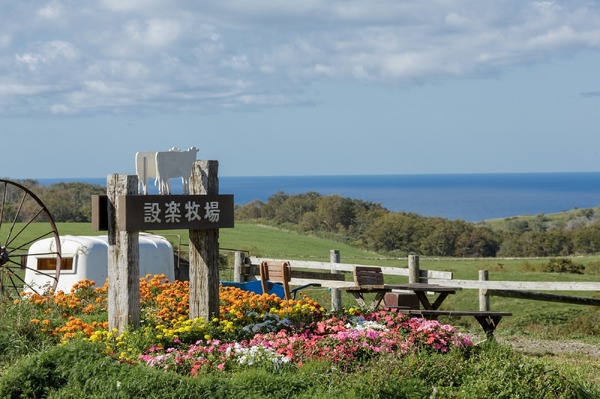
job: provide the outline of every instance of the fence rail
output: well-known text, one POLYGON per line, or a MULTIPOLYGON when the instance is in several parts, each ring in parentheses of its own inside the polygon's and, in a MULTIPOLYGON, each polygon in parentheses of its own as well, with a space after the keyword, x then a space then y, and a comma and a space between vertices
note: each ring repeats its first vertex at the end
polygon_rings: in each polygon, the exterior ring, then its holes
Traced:
MULTIPOLYGON (((380 266, 384 275, 403 276, 408 277, 410 283, 421 282, 459 287, 465 289, 479 289, 479 301, 480 311, 490 310, 490 296, 494 295, 509 297, 595 305, 600 307, 600 300, 594 299, 548 294, 547 295, 534 293, 526 291, 600 291, 600 282, 560 282, 540 281, 536 282, 528 281, 489 281, 488 272, 484 270, 479 271, 479 280, 463 280, 453 279, 453 272, 429 270, 419 270, 419 255, 409 255, 407 268, 399 267, 380 266)), ((331 251, 330 262, 322 262, 299 260, 263 258, 253 257, 246 258, 241 252, 236 253, 236 260, 234 268, 234 279, 239 282, 254 280, 259 273, 257 267, 262 261, 289 261, 293 268, 306 269, 315 269, 338 273, 353 272, 356 266, 374 266, 372 265, 346 264, 335 260, 339 258, 339 251, 331 251)), ((353 286, 354 281, 312 280, 292 277, 290 284, 295 285, 302 285, 310 283, 319 283, 324 287, 332 289, 332 309, 339 309, 341 305, 341 299, 338 288, 353 286)))
POLYGON ((451 285, 460 287, 464 289, 483 289, 506 290, 518 290, 561 291, 600 291, 600 282, 541 282, 519 281, 496 281, 474 280, 442 279, 438 279, 434 282, 444 285, 451 285))

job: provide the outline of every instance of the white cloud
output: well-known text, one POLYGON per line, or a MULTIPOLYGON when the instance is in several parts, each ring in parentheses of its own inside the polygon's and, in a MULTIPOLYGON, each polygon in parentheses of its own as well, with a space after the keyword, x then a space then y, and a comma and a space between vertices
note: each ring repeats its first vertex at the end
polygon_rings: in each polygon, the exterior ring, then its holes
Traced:
POLYGON ((55 0, 48 3, 42 7, 37 11, 37 15, 45 19, 52 20, 60 18, 64 11, 63 7, 59 2, 55 0))
POLYGON ((71 62, 78 58, 78 51, 74 46, 67 42, 56 40, 58 41, 43 42, 35 44, 35 52, 29 53, 19 53, 15 54, 15 59, 17 63, 25 66, 32 72, 42 72, 41 70, 42 66, 46 66, 54 62, 71 62))
POLYGON ((160 19, 150 19, 144 21, 134 20, 127 23, 124 29, 125 33, 132 42, 146 46, 153 47, 164 47, 173 43, 178 37, 181 31, 180 25, 177 21, 160 19))
POLYGON ((18 84, 4 84, 0 83, 0 97, 21 96, 27 96, 42 95, 51 91, 51 87, 47 86, 26 85, 18 84))
POLYGON ((508 0, 484 1, 480 0, 419 2, 389 0, 309 1, 295 2, 239 0, 208 1, 160 0, 103 0, 80 7, 71 0, 52 0, 37 8, 17 3, 1 3, 0 14, 10 16, 0 35, 0 74, 6 87, 53 87, 42 101, 32 102, 23 97, 28 90, 5 90, 4 100, 25 112, 106 112, 125 105, 134 112, 163 106, 168 109, 243 108, 250 104, 264 106, 302 102, 301 88, 315 79, 351 79, 402 87, 433 79, 494 75, 508 67, 550 60, 584 50, 600 51, 600 3, 508 0), (38 16, 37 21, 27 17, 32 12, 38 16), (30 109, 32 103, 45 105, 30 109))

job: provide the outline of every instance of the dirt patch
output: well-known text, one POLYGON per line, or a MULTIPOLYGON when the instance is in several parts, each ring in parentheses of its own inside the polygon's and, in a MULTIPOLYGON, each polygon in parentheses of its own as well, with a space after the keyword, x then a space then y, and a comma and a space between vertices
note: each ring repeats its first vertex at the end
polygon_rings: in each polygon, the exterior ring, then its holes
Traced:
POLYGON ((576 341, 565 341, 543 340, 539 340, 522 337, 513 336, 511 337, 496 338, 500 344, 513 346, 512 347, 516 350, 527 353, 543 353, 566 354, 568 353, 584 355, 600 358, 600 345, 589 344, 576 341))

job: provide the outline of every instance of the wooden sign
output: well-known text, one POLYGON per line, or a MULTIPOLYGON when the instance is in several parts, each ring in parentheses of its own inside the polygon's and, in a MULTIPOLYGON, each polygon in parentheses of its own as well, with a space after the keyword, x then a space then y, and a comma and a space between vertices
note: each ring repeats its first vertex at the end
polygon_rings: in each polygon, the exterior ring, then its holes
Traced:
POLYGON ((234 202, 233 195, 126 195, 118 197, 119 205, 119 230, 124 231, 164 230, 185 229, 207 229, 230 228, 234 227, 234 202))

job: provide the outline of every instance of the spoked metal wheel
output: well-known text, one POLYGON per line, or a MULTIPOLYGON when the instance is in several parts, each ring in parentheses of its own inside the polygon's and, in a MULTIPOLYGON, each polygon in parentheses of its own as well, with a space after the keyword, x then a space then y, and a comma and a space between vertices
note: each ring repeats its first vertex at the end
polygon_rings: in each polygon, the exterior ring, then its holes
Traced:
POLYGON ((54 221, 47 208, 38 197, 27 188, 20 184, 0 178, 0 294, 2 298, 17 298, 22 291, 40 293, 49 289, 55 290, 60 275, 61 265, 61 247, 59 235, 54 221), (46 248, 35 253, 28 252, 30 245, 36 241, 45 238, 51 241, 46 248), (27 281, 26 274, 34 274, 47 281, 46 286, 40 286, 31 281, 27 281))

